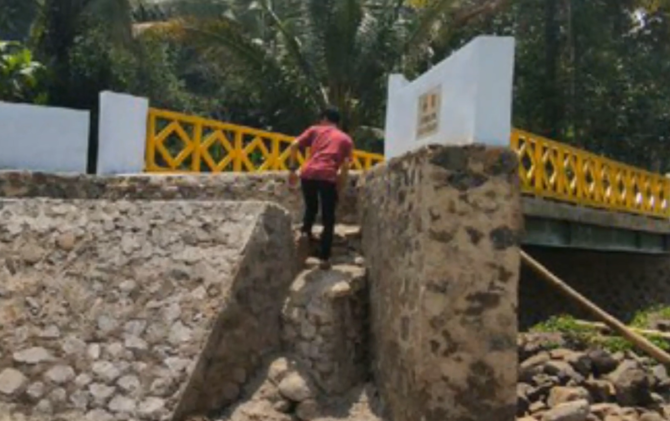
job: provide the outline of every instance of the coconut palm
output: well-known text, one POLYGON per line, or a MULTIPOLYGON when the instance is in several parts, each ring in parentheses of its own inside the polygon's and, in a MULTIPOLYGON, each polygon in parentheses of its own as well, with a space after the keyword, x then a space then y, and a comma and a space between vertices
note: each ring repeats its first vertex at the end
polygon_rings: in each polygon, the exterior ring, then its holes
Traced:
POLYGON ((403 72, 411 76, 420 64, 424 64, 431 51, 431 43, 438 38, 448 36, 447 28, 467 24, 470 20, 495 11, 505 4, 506 0, 433 0, 414 8, 404 0, 269 0, 247 1, 222 1, 226 8, 208 17, 188 15, 154 27, 155 31, 163 30, 199 47, 204 60, 224 60, 227 66, 236 68, 247 83, 258 87, 256 93, 274 114, 275 119, 294 130, 310 122, 324 104, 334 104, 342 110, 346 129, 353 131, 365 125, 379 125, 382 119, 387 77, 390 72, 403 72))

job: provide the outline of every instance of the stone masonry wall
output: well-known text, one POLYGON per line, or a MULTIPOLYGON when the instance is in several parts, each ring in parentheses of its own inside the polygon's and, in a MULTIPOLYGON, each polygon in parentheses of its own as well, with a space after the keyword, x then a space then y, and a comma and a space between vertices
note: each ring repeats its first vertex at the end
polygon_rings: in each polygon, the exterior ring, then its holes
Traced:
MULTIPOLYGON (((0 197, 16 198, 27 197, 40 197, 64 199, 151 200, 199 200, 203 201, 222 200, 242 201, 247 200, 267 201, 279 204, 290 212, 294 223, 302 219, 302 200, 300 191, 289 189, 286 182, 287 172, 241 173, 234 173, 190 175, 137 175, 106 177, 79 175, 65 175, 25 172, 0 172, 0 197)), ((338 223, 354 224, 358 221, 356 187, 358 175, 352 172, 349 187, 341 199, 337 211, 338 223)))
POLYGON ((520 200, 516 178, 517 161, 512 151, 479 147, 431 147, 399 158, 366 174, 361 183, 359 204, 362 216, 363 248, 369 273, 373 343, 374 375, 389 416, 393 421, 464 421, 468 420, 509 421, 515 418, 517 353, 516 346, 517 322, 516 316, 519 261, 520 200))
POLYGON ((313 268, 305 270, 293 283, 283 311, 285 348, 301 362, 310 373, 319 388, 329 395, 339 395, 366 381, 369 370, 367 355, 367 293, 364 268, 353 265, 338 265, 328 272, 313 268))
MULTIPOLYGON (((526 251, 554 273, 582 294, 617 318, 627 322, 631 320, 636 312, 657 305, 670 305, 670 285, 667 281, 670 270, 670 261, 667 255, 646 255, 630 253, 619 253, 527 247, 526 251)), ((522 330, 527 328, 554 315, 566 314, 587 319, 591 317, 551 287, 524 265, 521 273, 520 306, 519 318, 522 330)))
POLYGON ((9 404, 14 412, 54 419, 58 416, 99 421, 118 420, 165 420, 193 409, 189 396, 206 381, 210 387, 202 399, 217 404, 233 396, 257 363, 279 343, 280 311, 276 298, 287 291, 294 269, 285 262, 294 260, 289 219, 286 212, 272 205, 250 202, 150 202, 68 201, 35 199, 13 200, 0 200, 0 404, 9 404), (229 345, 219 348, 222 330, 232 339, 229 345), (214 357, 229 364, 224 371, 210 362, 214 357))
POLYGON ((250 241, 245 247, 243 259, 238 267, 231 286, 226 295, 225 307, 219 316, 201 356, 200 361, 187 387, 180 405, 174 419, 180 420, 183 416, 195 414, 200 415, 219 410, 237 401, 245 384, 267 357, 281 349, 282 309, 291 284, 297 272, 296 259, 292 232, 286 212, 273 205, 265 205, 268 210, 265 216, 255 228, 250 241))

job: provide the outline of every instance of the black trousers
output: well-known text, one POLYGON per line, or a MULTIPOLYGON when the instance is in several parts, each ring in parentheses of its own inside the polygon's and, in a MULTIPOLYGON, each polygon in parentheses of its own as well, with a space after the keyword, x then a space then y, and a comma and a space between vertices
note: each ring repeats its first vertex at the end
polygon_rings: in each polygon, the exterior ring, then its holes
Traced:
POLYGON ((321 258, 325 260, 331 258, 331 253, 335 223, 335 214, 338 198, 336 183, 320 180, 314 180, 302 179, 301 183, 305 206, 305 210, 302 229, 302 232, 311 236, 314 223, 319 210, 319 200, 321 203, 321 217, 324 228, 321 238, 321 258))

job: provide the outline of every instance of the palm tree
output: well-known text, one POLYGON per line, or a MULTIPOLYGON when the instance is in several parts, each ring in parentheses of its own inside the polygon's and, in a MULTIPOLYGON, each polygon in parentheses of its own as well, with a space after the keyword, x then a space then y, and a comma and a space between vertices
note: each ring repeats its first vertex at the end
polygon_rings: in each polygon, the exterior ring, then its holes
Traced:
MULTIPOLYGON (((38 0, 38 7, 37 16, 32 28, 31 40, 37 55, 49 68, 52 74, 52 97, 57 101, 61 98, 68 98, 71 95, 67 92, 72 88, 68 85, 69 73, 69 55, 78 37, 94 24, 107 32, 109 39, 120 42, 129 42, 131 38, 131 13, 133 4, 132 0, 38 0)), ((67 99, 60 105, 78 105, 76 104, 67 104, 67 99)))
POLYGON ((506 0, 435 0, 413 7, 404 0, 259 0, 254 2, 229 0, 218 14, 203 17, 193 14, 174 19, 164 25, 155 25, 154 30, 161 28, 197 46, 205 60, 224 61, 228 67, 235 67, 248 83, 258 87, 256 93, 285 129, 295 131, 312 121, 318 109, 326 104, 334 104, 342 110, 346 129, 353 132, 366 125, 381 125, 387 75, 391 72, 403 72, 412 76, 420 64, 425 64, 434 40, 449 36, 448 29, 467 24, 473 19, 495 12, 505 4, 506 0))

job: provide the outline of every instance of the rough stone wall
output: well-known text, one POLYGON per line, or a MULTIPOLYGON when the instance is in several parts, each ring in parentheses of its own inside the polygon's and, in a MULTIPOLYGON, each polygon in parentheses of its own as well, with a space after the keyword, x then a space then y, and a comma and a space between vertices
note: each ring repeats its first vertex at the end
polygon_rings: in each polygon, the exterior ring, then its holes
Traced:
POLYGON ((286 212, 273 205, 264 205, 267 209, 265 216, 255 228, 250 241, 246 245, 243 258, 234 277, 231 287, 226 293, 225 307, 218 318, 201 356, 200 361, 187 387, 175 418, 180 420, 182 416, 220 410, 238 400, 243 386, 267 356, 281 349, 281 317, 283 305, 297 270, 293 236, 286 212))
POLYGON ((340 395, 367 380, 369 369, 367 358, 367 293, 365 272, 362 267, 350 265, 338 265, 328 272, 324 272, 318 269, 307 269, 293 283, 283 311, 284 326, 283 331, 285 348, 301 362, 310 373, 321 390, 328 394, 340 395))
MULTIPOLYGON (((670 305, 670 285, 667 281, 670 270, 670 260, 667 255, 647 255, 628 253, 615 253, 535 247, 527 247, 526 251, 554 273, 586 297, 621 320, 630 321, 636 312, 657 305, 670 305)), ((521 271, 519 320, 521 328, 525 329, 554 315, 566 314, 588 319, 589 315, 584 312, 549 286, 531 270, 524 266, 521 271)))
POLYGON ((366 174, 361 183, 359 206, 362 214, 363 248, 369 273, 375 379, 392 421, 424 421, 465 420, 509 421, 515 418, 515 393, 517 358, 516 345, 517 323, 516 316, 519 261, 520 199, 517 184, 517 161, 512 151, 477 147, 430 147, 392 161, 366 174))
MULTIPOLYGON (((300 191, 289 189, 286 182, 287 172, 202 174, 198 175, 139 175, 104 177, 81 175, 63 175, 27 172, 0 172, 0 197, 16 198, 27 197, 40 197, 64 199, 151 200, 197 200, 208 201, 212 200, 243 201, 248 200, 267 201, 279 204, 290 212, 294 222, 299 222, 302 217, 302 199, 300 191)), ((358 221, 356 187, 359 175, 352 172, 349 187, 341 199, 337 211, 338 223, 354 224, 358 221)))
POLYGON ((56 415, 84 416, 97 421, 138 419, 167 421, 176 410, 188 412, 190 391, 217 376, 206 396, 209 402, 227 399, 265 354, 279 344, 280 312, 276 300, 290 285, 293 268, 285 262, 293 260, 289 219, 285 211, 264 203, 198 202, 152 202, 68 201, 35 199, 13 200, 0 200, 0 403, 10 404, 16 412, 56 419, 56 415), (214 351, 224 329, 239 342, 214 351), (212 357, 228 362, 225 372, 210 363, 212 357), (203 370, 213 370, 205 377, 203 370))

